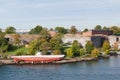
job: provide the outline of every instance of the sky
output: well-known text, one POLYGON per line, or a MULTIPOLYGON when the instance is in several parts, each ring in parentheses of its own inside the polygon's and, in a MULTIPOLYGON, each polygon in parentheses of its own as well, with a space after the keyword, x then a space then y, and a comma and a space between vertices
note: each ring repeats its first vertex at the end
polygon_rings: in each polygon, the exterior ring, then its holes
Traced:
POLYGON ((29 29, 33 28, 37 25, 40 25, 47 28, 54 28, 58 26, 69 28, 74 25, 77 28, 81 30, 85 28, 91 29, 93 28, 97 25, 105 26, 109 27, 114 25, 119 26, 120 24, 120 0, 0 0, 0 27, 1 29, 5 29, 10 26, 12 26, 16 28, 17 29, 29 29))

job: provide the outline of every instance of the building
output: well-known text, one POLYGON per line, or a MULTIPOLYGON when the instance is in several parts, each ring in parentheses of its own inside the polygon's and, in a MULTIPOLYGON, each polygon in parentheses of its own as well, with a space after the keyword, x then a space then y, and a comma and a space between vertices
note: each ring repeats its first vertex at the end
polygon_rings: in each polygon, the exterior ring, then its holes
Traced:
POLYGON ((62 39, 63 42, 66 43, 71 43, 75 40, 77 40, 84 48, 86 43, 86 42, 91 40, 91 37, 87 36, 83 36, 80 34, 65 34, 63 38, 62 39))
POLYGON ((86 32, 82 32, 82 36, 92 36, 92 31, 88 31, 86 32))
POLYGON ((100 34, 107 35, 113 35, 113 31, 111 30, 92 30, 92 35, 100 34))
POLYGON ((92 41, 94 46, 100 48, 98 47, 102 47, 104 40, 109 40, 111 48, 113 48, 118 47, 116 48, 120 49, 120 36, 118 35, 108 35, 108 33, 105 35, 101 33, 102 34, 95 34, 93 35, 89 34, 91 35, 87 34, 92 32, 93 31, 89 32, 88 32, 83 35, 84 34, 65 34, 63 38, 62 39, 63 42, 66 43, 71 43, 75 40, 77 40, 84 48, 87 41, 92 41))
POLYGON ((111 48, 118 47, 119 50, 120 48, 120 36, 113 35, 109 35, 111 36, 108 36, 108 39, 110 43, 111 48))
POLYGON ((23 34, 17 35, 19 34, 7 34, 6 33, 5 38, 8 38, 9 39, 9 43, 14 44, 15 44, 16 37, 17 39, 18 37, 21 42, 19 43, 24 45, 27 44, 36 39, 40 36, 36 35, 23 34))
POLYGON ((103 44, 106 39, 106 37, 104 36, 93 36, 92 35, 91 40, 94 46, 98 48, 102 47, 103 44))

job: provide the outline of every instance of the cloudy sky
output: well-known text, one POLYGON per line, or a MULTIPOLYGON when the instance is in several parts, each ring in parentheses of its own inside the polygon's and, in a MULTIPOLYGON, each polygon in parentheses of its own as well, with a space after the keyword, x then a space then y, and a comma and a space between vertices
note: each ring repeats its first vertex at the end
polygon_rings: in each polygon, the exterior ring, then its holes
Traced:
POLYGON ((64 27, 69 28, 73 25, 74 25, 79 29, 89 28, 89 29, 93 28, 97 25, 99 24, 103 26, 110 26, 115 25, 119 26, 120 24, 120 0, 0 0, 0 28, 4 29, 9 26, 13 26, 17 29, 30 29, 36 26, 37 25, 41 25, 48 28, 55 28, 56 26, 60 26, 64 27))

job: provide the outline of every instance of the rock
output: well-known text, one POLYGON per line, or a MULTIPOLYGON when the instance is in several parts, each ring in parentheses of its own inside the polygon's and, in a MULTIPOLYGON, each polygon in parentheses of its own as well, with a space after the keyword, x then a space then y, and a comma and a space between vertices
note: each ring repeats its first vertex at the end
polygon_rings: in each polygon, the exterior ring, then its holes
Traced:
POLYGON ((2 62, 0 60, 0 65, 2 65, 2 62))
POLYGON ((1 63, 4 64, 13 64, 15 63, 11 60, 1 60, 1 63))

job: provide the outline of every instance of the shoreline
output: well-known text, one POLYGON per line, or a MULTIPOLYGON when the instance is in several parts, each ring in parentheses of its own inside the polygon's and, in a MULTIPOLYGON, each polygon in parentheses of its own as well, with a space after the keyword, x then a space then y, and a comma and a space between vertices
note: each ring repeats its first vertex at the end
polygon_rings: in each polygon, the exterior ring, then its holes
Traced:
MULTIPOLYGON (((16 65, 23 64, 21 65, 30 64, 32 65, 37 64, 60 64, 73 63, 85 61, 88 61, 99 60, 99 58, 86 57, 86 58, 77 57, 75 58, 65 59, 58 61, 50 63, 18 63, 20 64, 13 63, 15 62, 11 59, 4 59, 0 60, 0 65, 16 65)), ((109 58, 109 56, 105 56, 107 57, 102 57, 102 59, 107 58, 109 58)))

